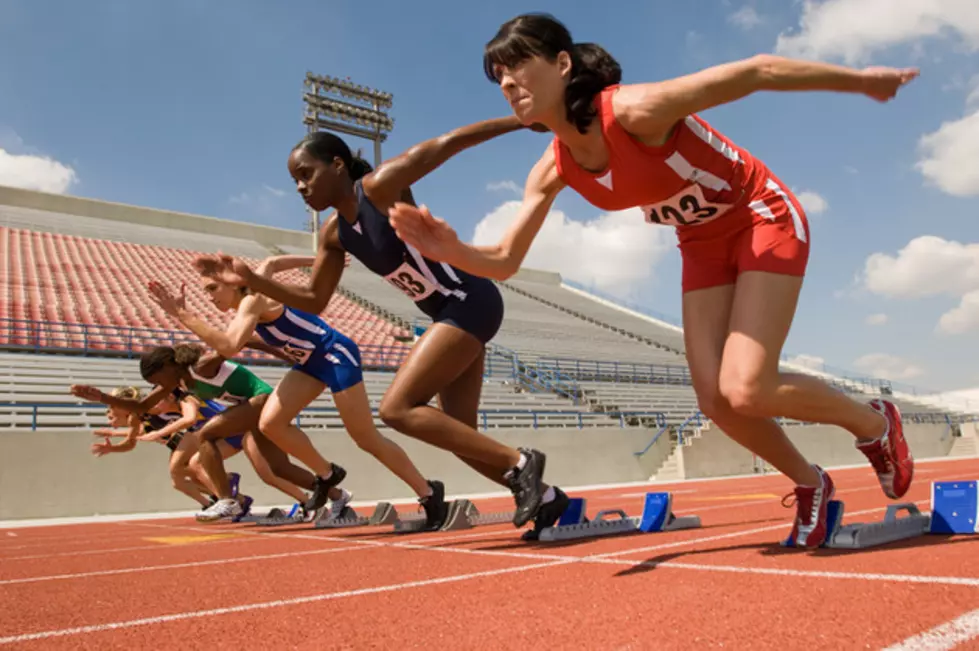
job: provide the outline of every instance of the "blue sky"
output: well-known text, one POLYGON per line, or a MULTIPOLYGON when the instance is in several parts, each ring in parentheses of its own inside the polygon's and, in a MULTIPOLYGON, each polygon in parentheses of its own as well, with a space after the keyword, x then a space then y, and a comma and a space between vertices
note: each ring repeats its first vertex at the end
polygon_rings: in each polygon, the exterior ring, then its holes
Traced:
MULTIPOLYGON (((594 4, 436 1, 421 4, 332 2, 297 5, 249 0, 134 2, 130 0, 4 0, 0 13, 0 181, 109 200, 302 229, 307 216, 285 170, 287 152, 302 135, 302 81, 306 71, 340 76, 393 93, 395 128, 383 149, 386 156, 461 124, 505 114, 509 108, 481 72, 481 49, 503 20, 527 10, 550 10, 567 24, 577 40, 600 42, 620 60, 627 83, 661 79, 764 51, 863 65, 920 65, 923 75, 889 104, 829 93, 763 94, 703 114, 714 126, 764 160, 789 187, 806 194, 814 242, 809 273, 788 351, 820 358, 829 364, 941 389, 979 386, 976 349, 979 315, 979 6, 972 0, 947 0, 935 9, 910 0, 893 0, 882 15, 875 0, 782 1, 702 0, 685 3, 627 2, 611 13, 594 4)), ((679 314, 679 263, 671 230, 635 224, 635 214, 606 216, 567 190, 558 200, 550 229, 529 260, 665 313, 679 314)), ((416 186, 416 196, 470 239, 481 222, 483 237, 493 237, 512 215, 514 192, 549 140, 544 134, 512 134, 460 155, 416 186)))

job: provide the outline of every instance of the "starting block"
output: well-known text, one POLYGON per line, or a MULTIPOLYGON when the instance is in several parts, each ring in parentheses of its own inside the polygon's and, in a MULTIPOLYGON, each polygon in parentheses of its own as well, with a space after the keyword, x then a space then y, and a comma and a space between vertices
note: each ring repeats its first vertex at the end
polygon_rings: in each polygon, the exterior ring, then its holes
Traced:
POLYGON ((392 524, 398 521, 398 514, 394 506, 388 502, 379 502, 370 516, 359 516, 353 508, 346 507, 338 518, 331 519, 319 518, 314 525, 315 529, 327 529, 385 525, 392 524))
POLYGON ((244 519, 241 521, 252 521, 256 526, 271 527, 304 523, 303 512, 296 504, 288 513, 276 508, 271 509, 267 515, 263 517, 258 517, 253 520, 248 520, 244 519))
POLYGON ((494 524, 500 524, 512 522, 515 513, 514 511, 484 514, 480 514, 476 506, 469 499, 457 499, 450 504, 446 520, 440 530, 447 531, 464 530, 479 526, 494 524))
MULTIPOLYGON (((976 481, 961 482, 932 482, 931 513, 922 513, 914 503, 905 503, 889 505, 882 520, 877 522, 842 524, 844 506, 841 501, 833 500, 828 505, 828 535, 822 547, 841 549, 865 549, 929 534, 942 534, 947 535, 979 533, 979 504, 976 481), (898 517, 901 512, 908 513, 903 517, 898 517)), ((791 536, 781 544, 786 547, 796 547, 795 542, 791 536)))
POLYGON ((634 533, 649 533, 679 530, 701 527, 700 516, 677 516, 672 512, 672 493, 646 493, 643 511, 640 517, 629 517, 622 509, 611 509, 600 511, 591 522, 585 517, 584 500, 573 511, 571 503, 557 525, 543 529, 538 537, 541 542, 565 541, 634 533), (578 522, 561 524, 566 521, 578 518, 578 522))

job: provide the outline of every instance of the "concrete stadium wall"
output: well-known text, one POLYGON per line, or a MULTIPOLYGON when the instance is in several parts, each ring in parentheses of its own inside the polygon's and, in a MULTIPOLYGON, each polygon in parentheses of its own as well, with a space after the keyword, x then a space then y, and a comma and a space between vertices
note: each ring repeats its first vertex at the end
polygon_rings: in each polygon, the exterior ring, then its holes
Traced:
MULTIPOLYGON (((197 505, 171 487, 167 469, 168 449, 159 445, 140 445, 131 452, 97 458, 88 453, 95 436, 76 430, 18 431, 0 429, 0 520, 196 510, 197 505)), ((570 486, 615 482, 645 481, 650 475, 633 453, 646 445, 654 432, 640 428, 552 429, 492 430, 491 437, 514 446, 534 447, 547 453, 545 477, 550 484, 570 486)), ((411 490, 372 457, 359 450, 344 433, 309 432, 314 444, 327 458, 344 466, 349 471, 344 486, 354 492, 354 500, 380 500, 412 497, 411 490)), ((386 429, 385 433, 403 446, 425 476, 443 480, 450 495, 505 490, 469 468, 452 455, 386 429)), ((260 482, 242 453, 226 461, 227 470, 242 473, 242 490, 253 497, 259 505, 288 505, 291 499, 260 482)))
MULTIPOLYGON (((715 427, 703 432, 701 437, 682 450, 684 478, 692 478, 748 474, 754 472, 754 456, 715 427)), ((866 457, 854 447, 854 436, 839 427, 812 425, 787 427, 786 431, 790 439, 805 457, 814 463, 827 467, 867 463, 866 457)), ((905 434, 912 453, 917 458, 930 458, 947 456, 954 442, 945 425, 929 424, 905 424, 905 434)))
POLYGON ((309 248, 312 252, 312 235, 303 231, 284 229, 191 214, 167 211, 65 195, 52 194, 0 185, 0 204, 102 219, 155 226, 187 231, 227 236, 254 241, 264 245, 285 245, 309 248))

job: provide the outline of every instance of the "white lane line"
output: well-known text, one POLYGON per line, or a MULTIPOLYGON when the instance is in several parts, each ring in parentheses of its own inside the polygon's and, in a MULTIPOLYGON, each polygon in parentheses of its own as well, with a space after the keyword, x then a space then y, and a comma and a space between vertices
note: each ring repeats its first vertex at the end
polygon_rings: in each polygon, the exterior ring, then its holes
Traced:
POLYGON ((189 619, 202 618, 318 602, 336 599, 404 590, 414 588, 458 582, 567 564, 575 562, 571 559, 456 575, 445 577, 346 591, 320 594, 316 595, 206 610, 201 610, 80 627, 52 630, 11 636, 0 638, 0 645, 10 644, 43 639, 79 635, 189 619))
POLYGON ((944 651, 979 637, 979 608, 957 618, 916 635, 908 638, 894 645, 888 647, 883 651, 944 651))

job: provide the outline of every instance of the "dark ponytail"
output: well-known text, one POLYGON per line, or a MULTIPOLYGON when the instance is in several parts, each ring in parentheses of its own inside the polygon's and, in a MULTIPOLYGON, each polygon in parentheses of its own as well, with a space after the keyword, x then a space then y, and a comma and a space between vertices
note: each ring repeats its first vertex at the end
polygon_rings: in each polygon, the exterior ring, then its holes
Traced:
POLYGON ((203 352, 200 346, 189 344, 179 344, 174 347, 174 361, 176 365, 184 368, 188 368, 197 364, 203 352))
POLYGON ((198 346, 187 344, 179 344, 174 347, 166 346, 157 347, 143 354, 140 359, 140 373, 143 379, 149 382, 151 378, 168 366, 177 366, 187 369, 198 362, 203 350, 198 346))
POLYGON ((571 77, 565 91, 566 116, 569 122, 573 123, 581 134, 585 133, 597 113, 593 100, 603 89, 621 82, 621 68, 617 61, 601 46, 591 43, 575 43, 571 53, 572 64, 571 77))
POLYGON ((603 89, 621 82, 621 68, 617 61, 601 46, 591 43, 574 43, 568 29, 550 14, 533 13, 518 16, 504 23, 492 40, 487 43, 484 52, 484 72, 491 81, 498 83, 495 69, 497 65, 513 68, 529 58, 540 56, 553 63, 561 52, 567 52, 571 56, 572 67, 565 93, 566 118, 582 133, 586 132, 597 113, 594 103, 595 98, 603 89))
POLYGON ((352 156, 350 164, 346 166, 351 179, 355 181, 363 177, 367 174, 373 171, 372 166, 365 160, 356 156, 352 156))
POLYGON ((372 166, 364 160, 353 155, 348 145, 339 137, 331 133, 323 131, 318 131, 309 134, 294 147, 293 151, 302 150, 307 152, 322 163, 331 164, 335 158, 340 158, 343 162, 351 179, 355 181, 361 178, 373 170, 372 166))

